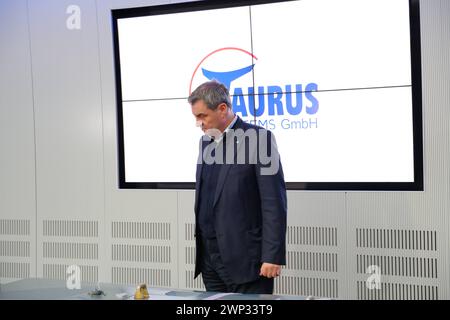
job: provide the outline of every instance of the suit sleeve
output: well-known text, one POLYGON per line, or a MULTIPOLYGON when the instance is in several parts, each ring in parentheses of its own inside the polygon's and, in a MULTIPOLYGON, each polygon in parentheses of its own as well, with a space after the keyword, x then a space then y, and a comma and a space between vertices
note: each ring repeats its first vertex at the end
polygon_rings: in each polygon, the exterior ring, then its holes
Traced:
POLYGON ((287 199, 285 182, 279 153, 276 144, 275 137, 270 131, 264 130, 267 134, 267 138, 263 137, 258 146, 258 160, 255 167, 258 187, 261 201, 262 223, 262 245, 261 262, 266 262, 281 265, 286 265, 286 242, 287 208, 287 199), (261 149, 261 141, 268 143, 261 149), (264 152, 267 159, 260 159, 261 155, 264 158, 264 152), (267 158, 270 159, 268 163, 267 158))

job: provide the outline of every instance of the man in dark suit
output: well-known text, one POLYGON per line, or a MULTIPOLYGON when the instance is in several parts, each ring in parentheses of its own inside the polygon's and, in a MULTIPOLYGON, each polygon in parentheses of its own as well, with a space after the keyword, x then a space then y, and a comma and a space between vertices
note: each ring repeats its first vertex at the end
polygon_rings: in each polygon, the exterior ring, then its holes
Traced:
POLYGON ((199 159, 197 164, 195 205, 196 227, 196 255, 195 278, 201 273, 207 291, 269 294, 273 293, 273 279, 280 275, 281 265, 285 265, 285 246, 287 203, 285 183, 281 163, 273 134, 263 128, 246 123, 233 113, 231 102, 228 90, 224 85, 216 81, 209 81, 199 86, 188 99, 197 123, 205 133, 200 142, 199 159))

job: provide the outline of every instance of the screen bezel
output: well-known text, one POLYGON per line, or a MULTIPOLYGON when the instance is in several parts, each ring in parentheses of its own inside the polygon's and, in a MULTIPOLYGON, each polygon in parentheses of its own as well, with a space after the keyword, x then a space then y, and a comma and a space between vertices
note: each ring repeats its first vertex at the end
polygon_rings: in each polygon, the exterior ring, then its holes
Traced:
MULTIPOLYGON (((424 191, 423 161, 422 102, 421 67, 420 15, 419 0, 409 0, 409 8, 411 68, 412 109, 413 133, 414 182, 286 182, 287 190, 356 191, 424 191)), ((125 172, 125 159, 121 80, 119 45, 118 26, 118 19, 153 15, 157 15, 226 8, 262 4, 290 1, 286 0, 279 1, 269 0, 241 0, 230 3, 226 1, 201 1, 142 7, 119 9, 112 10, 112 25, 116 92, 117 114, 118 167, 118 185, 120 189, 195 189, 195 182, 127 182, 125 172)))

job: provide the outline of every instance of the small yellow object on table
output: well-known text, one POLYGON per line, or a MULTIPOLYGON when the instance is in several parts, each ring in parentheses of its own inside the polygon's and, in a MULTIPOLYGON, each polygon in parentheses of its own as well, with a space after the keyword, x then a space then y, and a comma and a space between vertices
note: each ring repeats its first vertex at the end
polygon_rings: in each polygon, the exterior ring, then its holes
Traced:
POLYGON ((134 299, 139 300, 148 299, 149 297, 149 295, 146 284, 140 284, 137 288, 134 297, 134 299))

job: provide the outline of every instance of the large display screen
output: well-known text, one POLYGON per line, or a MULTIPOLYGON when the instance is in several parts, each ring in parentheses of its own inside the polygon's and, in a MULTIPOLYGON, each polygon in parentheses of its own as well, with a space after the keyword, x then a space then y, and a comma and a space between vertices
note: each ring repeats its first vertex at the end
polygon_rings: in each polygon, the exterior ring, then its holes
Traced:
POLYGON ((204 134, 197 125, 186 97, 201 83, 215 79, 225 84, 230 90, 234 112, 245 121, 261 126, 274 132, 288 189, 323 190, 423 190, 419 7, 418 1, 398 0, 303 0, 278 2, 266 1, 209 2, 205 1, 113 10, 113 19, 118 115, 119 187, 124 188, 194 188, 199 139, 204 134))

